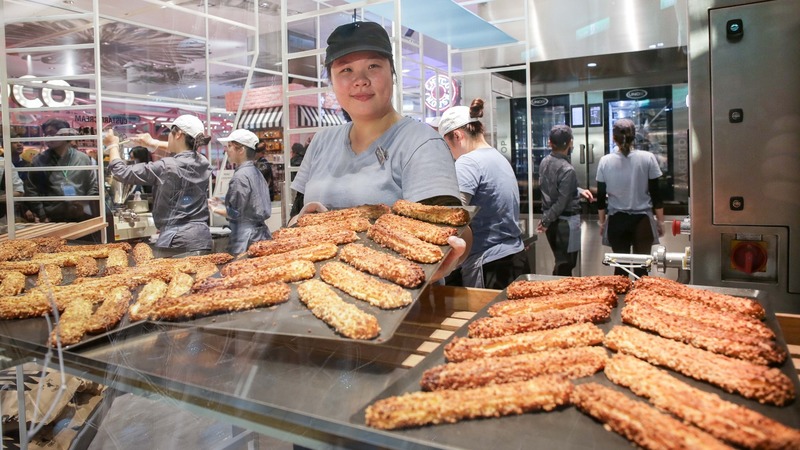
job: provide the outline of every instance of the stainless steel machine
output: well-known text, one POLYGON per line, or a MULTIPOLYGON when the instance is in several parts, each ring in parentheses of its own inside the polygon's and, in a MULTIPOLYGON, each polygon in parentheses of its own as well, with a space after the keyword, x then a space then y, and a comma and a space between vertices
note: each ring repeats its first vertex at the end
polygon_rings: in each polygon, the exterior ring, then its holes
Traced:
POLYGON ((145 238, 153 235, 157 232, 152 215, 149 211, 148 200, 137 197, 129 199, 135 186, 112 179, 110 185, 111 193, 111 197, 113 201, 113 211, 114 241, 125 240, 140 238, 145 238))
POLYGON ((800 2, 795 0, 745 1, 729 0, 689 1, 689 75, 691 138, 690 204, 692 257, 691 278, 693 284, 755 289, 767 292, 767 297, 777 312, 800 313, 800 81, 800 2))

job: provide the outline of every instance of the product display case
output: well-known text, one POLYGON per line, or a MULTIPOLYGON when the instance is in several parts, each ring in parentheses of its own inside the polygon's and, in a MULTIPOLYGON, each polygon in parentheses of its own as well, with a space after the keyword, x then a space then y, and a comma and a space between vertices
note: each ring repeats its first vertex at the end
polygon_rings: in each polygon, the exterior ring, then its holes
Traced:
MULTIPOLYGON (((444 362, 442 344, 457 336, 465 336, 468 323, 485 315, 488 303, 504 299, 504 293, 497 291, 434 286, 424 291, 392 338, 379 345, 222 329, 176 323, 141 322, 65 350, 62 360, 68 373, 107 385, 118 391, 157 397, 178 407, 306 447, 367 448, 488 448, 499 445, 505 448, 623 448, 630 444, 572 407, 563 407, 551 412, 472 421, 394 431, 376 430, 365 425, 364 409, 380 398, 419 390, 421 372, 444 362)), ((3 367, 45 358, 49 351, 41 345, 15 336, 0 321, 0 347, 5 357, 3 367)), ((688 381, 703 390, 713 391, 727 400, 744 405, 794 428, 800 426, 800 409, 795 402, 785 407, 764 406, 698 382, 688 381)), ((767 324, 776 331, 779 345, 785 345, 773 311, 757 293, 749 292, 767 307, 767 324)), ((779 368, 791 378, 797 390, 798 381, 790 360, 779 368)), ((619 321, 619 304, 608 322, 599 325, 606 332, 619 321)), ((610 385, 601 372, 587 379, 610 385)), ((534 279, 548 279, 553 277, 529 276, 534 279)))

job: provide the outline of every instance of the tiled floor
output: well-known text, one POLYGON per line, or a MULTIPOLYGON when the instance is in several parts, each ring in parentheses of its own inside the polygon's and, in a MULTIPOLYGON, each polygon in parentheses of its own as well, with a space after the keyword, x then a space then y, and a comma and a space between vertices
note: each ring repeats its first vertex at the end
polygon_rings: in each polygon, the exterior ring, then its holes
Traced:
MULTIPOLYGON (((574 271, 574 276, 605 275, 610 275, 614 272, 613 268, 602 264, 604 254, 611 252, 611 248, 601 244, 601 238, 599 234, 599 226, 595 220, 584 219, 582 226, 582 242, 579 267, 574 271)), ((544 235, 538 235, 536 246, 536 274, 551 275, 553 268, 553 256, 546 239, 544 235)), ((690 245, 688 235, 671 236, 670 229, 672 219, 680 220, 684 217, 667 217, 667 235, 661 239, 661 245, 665 246, 668 252, 684 252, 685 248, 690 245)), ((667 269, 666 274, 653 270, 649 275, 666 277, 674 280, 678 279, 678 269, 667 269)))

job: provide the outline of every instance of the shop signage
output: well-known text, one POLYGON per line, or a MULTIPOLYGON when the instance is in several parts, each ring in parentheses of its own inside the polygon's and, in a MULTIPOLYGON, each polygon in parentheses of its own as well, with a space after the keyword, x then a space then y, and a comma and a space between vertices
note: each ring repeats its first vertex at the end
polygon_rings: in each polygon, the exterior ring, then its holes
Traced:
POLYGON ((641 89, 637 89, 626 92, 626 97, 633 100, 636 100, 644 98, 648 95, 648 91, 641 89))
MULTIPOLYGON (((104 124, 123 125, 135 123, 139 123, 141 119, 138 115, 124 114, 116 114, 102 117, 102 123, 104 124)), ((75 122, 94 123, 96 122, 96 116, 92 115, 75 115, 74 119, 75 122)))
POLYGON ((63 89, 61 88, 70 86, 65 80, 49 80, 43 83, 31 75, 25 75, 19 78, 31 78, 31 84, 42 84, 42 88, 33 88, 27 87, 28 91, 26 93, 26 86, 16 85, 10 85, 7 89, 19 105, 25 108, 40 108, 44 106, 56 108, 70 106, 74 103, 75 91, 63 89), (54 91, 62 91, 61 100, 56 100, 53 96, 54 91), (33 90, 34 96, 29 96, 33 90))
POLYGON ((546 98, 542 97, 538 98, 533 98, 531 101, 531 105, 535 107, 539 107, 547 105, 550 101, 546 98))
POLYGON ((454 104, 457 97, 457 88, 456 84, 450 77, 443 75, 434 75, 427 79, 425 83, 425 103, 428 108, 438 111, 444 111, 454 104))

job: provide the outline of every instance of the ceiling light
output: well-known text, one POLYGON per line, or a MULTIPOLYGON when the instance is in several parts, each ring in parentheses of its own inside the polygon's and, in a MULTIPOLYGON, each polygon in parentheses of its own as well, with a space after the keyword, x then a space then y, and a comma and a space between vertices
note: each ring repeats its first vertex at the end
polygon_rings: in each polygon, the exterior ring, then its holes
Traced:
POLYGON ((197 86, 193 84, 194 85, 190 85, 186 87, 189 89, 191 89, 197 87, 197 86))
POLYGON ((196 97, 193 99, 197 100, 201 100, 204 98, 201 96, 197 96, 199 97, 196 97))
POLYGON ((594 68, 592 67, 597 67, 597 63, 591 62, 589 63, 587 63, 587 67, 594 68))

